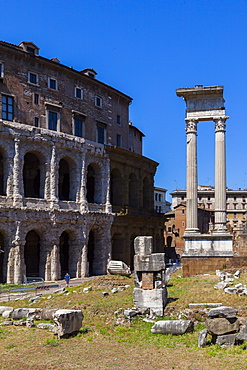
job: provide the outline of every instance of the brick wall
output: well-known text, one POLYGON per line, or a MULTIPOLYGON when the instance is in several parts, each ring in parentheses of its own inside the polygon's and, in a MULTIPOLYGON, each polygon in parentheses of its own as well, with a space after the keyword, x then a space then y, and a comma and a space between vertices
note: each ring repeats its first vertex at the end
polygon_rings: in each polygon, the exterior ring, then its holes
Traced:
POLYGON ((247 256, 239 256, 234 257, 182 257, 183 277, 187 277, 195 275, 199 275, 207 273, 214 272, 218 269, 220 270, 226 268, 239 268, 247 266, 247 256))

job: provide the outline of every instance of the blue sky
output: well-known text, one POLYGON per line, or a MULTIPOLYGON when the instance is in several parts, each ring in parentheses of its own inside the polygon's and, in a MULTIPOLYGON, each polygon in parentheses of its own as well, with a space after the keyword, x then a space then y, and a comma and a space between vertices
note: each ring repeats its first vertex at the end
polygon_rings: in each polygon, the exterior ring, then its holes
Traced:
MULTIPOLYGON (((156 186, 163 187, 170 191, 185 188, 186 143, 184 127, 185 105, 182 99, 176 96, 175 90, 180 87, 192 87, 196 84, 211 85, 224 85, 226 112, 231 118, 227 121, 227 185, 231 188, 247 188, 247 132, 246 99, 247 65, 246 60, 247 46, 247 0, 81 0, 35 0, 9 0, 0 4, 1 19, 0 28, 0 39, 17 45, 22 41, 32 41, 40 47, 40 55, 48 58, 57 57, 63 64, 72 66, 76 69, 93 68, 98 72, 98 79, 122 91, 134 99, 130 109, 130 120, 145 133, 144 146, 144 155, 153 159, 160 163, 155 180, 156 186)), ((198 154, 199 184, 214 185, 214 122, 200 122, 198 126, 198 154)))

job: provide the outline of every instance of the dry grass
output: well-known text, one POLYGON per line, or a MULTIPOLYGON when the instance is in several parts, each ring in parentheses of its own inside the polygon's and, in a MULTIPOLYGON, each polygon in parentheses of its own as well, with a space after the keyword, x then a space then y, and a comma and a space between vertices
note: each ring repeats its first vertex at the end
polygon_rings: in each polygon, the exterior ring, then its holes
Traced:
MULTIPOLYGON (((42 299, 39 304, 31 305, 24 301, 10 302, 15 307, 28 307, 70 308, 81 309, 84 314, 83 328, 78 335, 67 339, 58 340, 51 332, 35 328, 29 329, 25 327, 0 327, 0 369, 39 370, 102 369, 121 370, 178 369, 205 370, 210 369, 238 370, 247 369, 247 353, 243 346, 226 349, 211 345, 204 349, 197 349, 197 336, 204 324, 199 324, 196 328, 196 332, 182 336, 160 335, 154 335, 150 334, 151 323, 145 323, 141 320, 133 320, 131 324, 126 321, 124 325, 120 326, 116 325, 116 317, 113 313, 118 309, 132 307, 132 288, 103 298, 102 291, 107 289, 111 286, 129 284, 133 287, 132 279, 120 277, 111 277, 107 276, 97 278, 86 284, 69 289, 70 294, 57 296, 50 299, 42 299), (83 287, 93 285, 93 290, 88 293, 82 293, 83 287)), ((214 285, 218 282, 218 278, 214 275, 193 277, 184 279, 178 277, 179 271, 170 281, 168 286, 170 301, 166 310, 167 315, 172 313, 174 317, 187 308, 189 303, 204 302, 218 302, 238 308, 241 316, 246 316, 247 305, 246 298, 228 294, 214 289, 214 285)), ((247 274, 243 274, 239 282, 247 283, 247 274)))

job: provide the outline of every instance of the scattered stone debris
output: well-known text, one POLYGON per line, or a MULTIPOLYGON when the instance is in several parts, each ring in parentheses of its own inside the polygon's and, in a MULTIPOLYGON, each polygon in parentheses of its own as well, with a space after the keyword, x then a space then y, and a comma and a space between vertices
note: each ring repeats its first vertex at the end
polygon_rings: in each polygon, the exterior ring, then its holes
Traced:
POLYGON ((64 288, 60 288, 54 291, 54 294, 68 293, 68 291, 63 287, 64 288))
POLYGON ((82 325, 83 316, 82 311, 78 310, 59 309, 61 310, 57 310, 53 315, 53 319, 55 324, 54 331, 54 333, 58 335, 59 338, 68 336, 69 335, 73 333, 75 333, 79 331, 82 325))
POLYGON ((109 274, 116 275, 129 276, 131 275, 131 271, 129 267, 122 261, 110 260, 107 266, 107 271, 109 274))
POLYGON ((50 331, 54 332, 55 325, 50 323, 39 323, 38 325, 37 323, 37 328, 42 329, 48 329, 50 331))
POLYGON ((234 273, 224 272, 219 271, 221 270, 216 270, 216 275, 220 278, 220 282, 213 287, 216 289, 220 289, 224 290, 225 293, 232 294, 236 294, 240 296, 247 295, 247 289, 246 285, 242 284, 237 284, 234 286, 228 286, 233 284, 234 278, 239 279, 241 272, 242 271, 238 270, 234 273))
POLYGON ((88 293, 90 291, 92 291, 92 287, 91 286, 89 287, 85 287, 83 290, 83 292, 88 293))
POLYGON ((82 325, 83 315, 81 310, 55 309, 28 308, 22 308, 14 309, 11 307, 0 306, 0 312, 4 318, 9 318, 0 325, 5 325, 26 326, 29 328, 34 327, 34 319, 39 320, 53 320, 55 325, 49 324, 41 323, 36 326, 39 328, 43 328, 48 329, 54 332, 59 338, 66 337, 71 334, 79 331, 82 325))
POLYGON ((156 334, 167 334, 182 335, 189 332, 193 332, 194 328, 194 322, 190 320, 163 320, 156 322, 151 329, 151 333, 156 334))
POLYGON ((246 324, 240 330, 240 321, 237 317, 237 310, 232 307, 223 306, 221 307, 214 308, 209 311, 208 316, 205 323, 207 328, 203 330, 199 333, 198 342, 198 347, 202 348, 206 346, 207 340, 207 335, 210 334, 211 336, 211 343, 219 345, 225 347, 231 346, 237 343, 238 341, 247 339, 247 335, 246 324))

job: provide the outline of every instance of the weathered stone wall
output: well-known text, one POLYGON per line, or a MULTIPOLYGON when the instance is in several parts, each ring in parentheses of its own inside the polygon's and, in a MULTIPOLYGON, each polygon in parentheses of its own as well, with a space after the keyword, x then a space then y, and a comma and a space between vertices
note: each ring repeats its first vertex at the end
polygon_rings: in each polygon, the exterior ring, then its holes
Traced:
POLYGON ((7 196, 0 196, 1 219, 0 232, 3 236, 4 242, 3 275, 9 283, 18 283, 22 281, 26 271, 24 251, 28 232, 34 230, 40 237, 39 274, 46 280, 61 279, 60 252, 59 244, 61 235, 65 230, 69 237, 69 258, 68 267, 72 277, 80 277, 89 274, 88 267, 87 249, 89 232, 93 231, 97 240, 97 247, 94 252, 93 270, 95 274, 105 273, 107 262, 110 256, 111 226, 113 218, 109 201, 109 159, 104 150, 103 145, 90 143, 83 139, 21 124, 14 124, 3 120, 0 124, 0 148, 5 166, 4 187, 7 196), (40 160, 41 194, 39 198, 24 197, 23 177, 24 155, 30 152, 35 153, 40 160), (60 201, 58 195, 59 175, 58 171, 60 159, 65 157, 71 165, 71 201, 60 201), (94 164, 99 180, 95 190, 97 203, 89 204, 86 198, 87 184, 86 186, 87 168, 88 164, 94 164))
POLYGON ((90 274, 101 274, 106 272, 107 262, 115 250, 114 242, 117 246, 117 256, 128 264, 133 264, 133 240, 138 235, 153 235, 155 248, 162 248, 162 219, 153 216, 153 184, 157 163, 141 155, 140 131, 132 126, 138 137, 137 153, 132 153, 129 138, 129 105, 132 99, 128 96, 96 79, 85 75, 84 71, 78 71, 54 61, 39 56, 37 52, 33 55, 27 52, 22 47, 0 41, 1 64, 3 69, 3 75, 0 79, 0 109, 2 109, 0 123, 0 250, 5 250, 0 255, 0 281, 15 283, 21 282, 24 274, 30 273, 32 259, 36 264, 36 272, 48 281, 63 277, 63 270, 67 267, 72 277, 78 277, 90 274), (3 117, 3 100, 7 97, 13 100, 13 116, 9 118, 3 117), (75 136, 75 118, 79 115, 83 120, 82 137, 75 136), (56 130, 49 129, 49 111, 57 113, 58 120, 56 130), (98 124, 105 128, 104 145, 98 143, 98 124), (113 171, 120 171, 120 180, 112 181, 113 171), (50 88, 49 83, 50 78, 56 81, 56 89, 50 88), (122 148, 117 148, 117 134, 121 136, 122 148), (114 212, 120 213, 113 219, 111 201, 114 205, 114 212), (81 89, 81 98, 75 96, 76 88, 81 89), (30 81, 30 74, 37 76, 35 82, 30 81), (113 200, 112 193, 120 200, 116 204, 113 200), (96 96, 102 101, 99 107, 96 103, 96 96), (121 248, 114 241, 121 239, 121 248), (68 248, 68 255, 62 250, 68 248), (31 187, 33 194, 28 193, 31 187))

